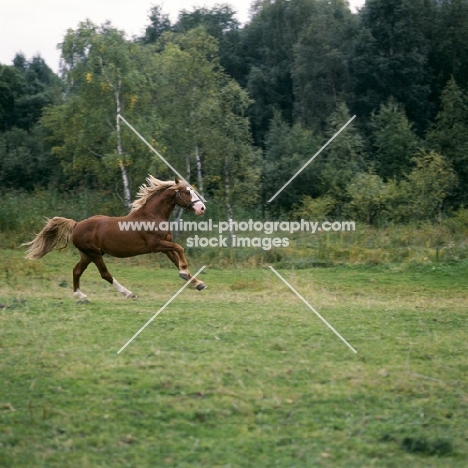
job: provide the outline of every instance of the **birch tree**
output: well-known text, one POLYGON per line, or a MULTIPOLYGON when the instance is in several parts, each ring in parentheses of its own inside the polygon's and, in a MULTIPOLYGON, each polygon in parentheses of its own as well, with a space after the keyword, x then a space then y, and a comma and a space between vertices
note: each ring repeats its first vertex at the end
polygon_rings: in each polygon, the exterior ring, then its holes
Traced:
POLYGON ((93 185, 101 186, 105 183, 111 183, 116 168, 120 174, 122 199, 126 208, 130 209, 131 195, 131 183, 129 171, 133 166, 138 166, 135 159, 142 158, 148 163, 148 150, 143 148, 143 144, 136 144, 134 136, 129 132, 124 133, 118 115, 123 114, 135 123, 146 118, 151 120, 149 102, 150 94, 141 65, 143 50, 142 46, 126 40, 124 33, 114 28, 108 23, 99 27, 87 21, 80 24, 77 30, 69 30, 61 44, 63 64, 62 73, 67 86, 67 92, 63 104, 51 109, 44 119, 47 127, 51 130, 56 143, 54 150, 64 166, 67 173, 78 180, 83 177, 93 185), (124 138, 132 150, 131 152, 125 150, 124 138))
MULTIPOLYGON (((260 154, 253 149, 248 119, 245 115, 250 102, 248 95, 235 81, 226 77, 219 88, 215 99, 211 100, 206 110, 212 120, 212 124, 205 135, 204 146, 206 154, 206 166, 210 168, 206 178, 211 192, 221 199, 225 207, 228 222, 233 220, 235 208, 251 208, 260 202, 260 182, 261 160, 260 154)), ((230 229, 229 233, 232 244, 233 234, 230 229)))
POLYGON ((203 196, 203 164, 204 156, 201 146, 202 141, 206 132, 206 126, 212 125, 207 119, 204 110, 207 104, 216 94, 219 71, 218 48, 217 41, 206 33, 203 28, 198 28, 183 34, 168 34, 164 35, 158 46, 163 49, 155 58, 155 103, 158 113, 164 123, 163 128, 163 138, 168 156, 174 165, 185 177, 189 181, 195 176, 197 189, 203 196))
POLYGON ((164 48, 157 58, 159 76, 156 91, 156 106, 164 124, 163 133, 168 156, 181 170, 184 166, 187 179, 196 177, 196 186, 201 194, 221 200, 227 215, 228 220, 233 219, 235 206, 248 205, 256 202, 260 191, 259 180, 260 160, 253 150, 248 118, 246 116, 247 109, 251 102, 246 92, 232 79, 227 76, 219 65, 218 42, 202 28, 197 28, 182 34, 167 34, 162 37, 158 47, 164 48))

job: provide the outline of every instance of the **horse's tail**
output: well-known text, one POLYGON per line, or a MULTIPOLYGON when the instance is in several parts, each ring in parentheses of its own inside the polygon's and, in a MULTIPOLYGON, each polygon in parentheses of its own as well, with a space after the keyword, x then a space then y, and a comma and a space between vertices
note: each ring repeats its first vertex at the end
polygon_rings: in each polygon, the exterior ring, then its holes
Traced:
POLYGON ((22 244, 24 246, 29 246, 26 257, 28 259, 40 259, 48 253, 53 250, 66 247, 70 241, 72 234, 77 222, 71 219, 60 217, 56 217, 47 220, 47 223, 38 235, 30 242, 22 244))

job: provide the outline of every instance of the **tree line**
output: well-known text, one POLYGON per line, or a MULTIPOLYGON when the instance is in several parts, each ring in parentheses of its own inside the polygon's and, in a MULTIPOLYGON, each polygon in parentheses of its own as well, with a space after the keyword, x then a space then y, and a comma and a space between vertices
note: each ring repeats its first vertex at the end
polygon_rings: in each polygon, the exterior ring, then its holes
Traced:
POLYGON ((19 53, 11 65, 0 65, 0 185, 2 191, 48 189, 63 192, 86 189, 113 194, 124 212, 148 172, 164 180, 174 175, 117 116, 122 114, 206 199, 217 200, 228 217, 246 208, 260 215, 350 218, 372 224, 418 220, 436 221, 465 206, 468 200, 468 50, 468 0, 369 0, 357 14, 352 14, 344 0, 265 0, 253 2, 251 19, 241 27, 230 5, 182 11, 174 24, 158 5, 151 8, 143 36, 130 38, 109 23, 97 25, 87 20, 67 32, 61 44, 61 70, 57 76, 39 56, 28 60, 19 53), (358 118, 270 204, 266 202, 354 114, 358 118))

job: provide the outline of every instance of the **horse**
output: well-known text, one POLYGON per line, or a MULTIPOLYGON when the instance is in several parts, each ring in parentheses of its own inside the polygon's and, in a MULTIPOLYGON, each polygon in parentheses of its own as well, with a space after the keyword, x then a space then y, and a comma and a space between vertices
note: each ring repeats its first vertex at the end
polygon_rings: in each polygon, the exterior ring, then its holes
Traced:
MULTIPOLYGON (((29 247, 26 255, 26 259, 39 259, 51 251, 66 247, 71 241, 78 250, 82 259, 73 268, 73 297, 84 301, 87 297, 80 289, 80 278, 90 263, 94 263, 99 271, 102 278, 111 284, 128 299, 138 297, 120 284, 109 272, 102 257, 106 254, 119 258, 125 258, 155 252, 164 252, 178 269, 180 277, 186 281, 193 279, 188 267, 183 247, 173 242, 168 220, 176 205, 201 216, 205 211, 205 206, 190 186, 178 178, 173 181, 161 181, 150 175, 146 178, 147 184, 141 185, 136 199, 131 205, 130 213, 126 216, 116 217, 97 215, 78 222, 69 218, 57 217, 47 219, 44 227, 34 240, 23 245, 29 247), (127 230, 121 226, 133 228, 127 230)), ((207 286, 195 277, 192 282, 197 290, 202 291, 207 286)))

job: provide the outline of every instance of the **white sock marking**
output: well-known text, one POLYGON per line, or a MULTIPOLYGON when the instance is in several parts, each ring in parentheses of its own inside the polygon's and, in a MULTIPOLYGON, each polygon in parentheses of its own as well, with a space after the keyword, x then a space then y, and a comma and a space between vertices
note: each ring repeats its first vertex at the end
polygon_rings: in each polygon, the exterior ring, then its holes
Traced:
POLYGON ((114 277, 113 280, 113 286, 122 294, 128 298, 129 297, 136 297, 133 293, 120 284, 114 277))
POLYGON ((79 290, 81 289, 77 289, 73 294, 74 297, 80 299, 86 299, 87 297, 87 295, 86 295, 79 290))

